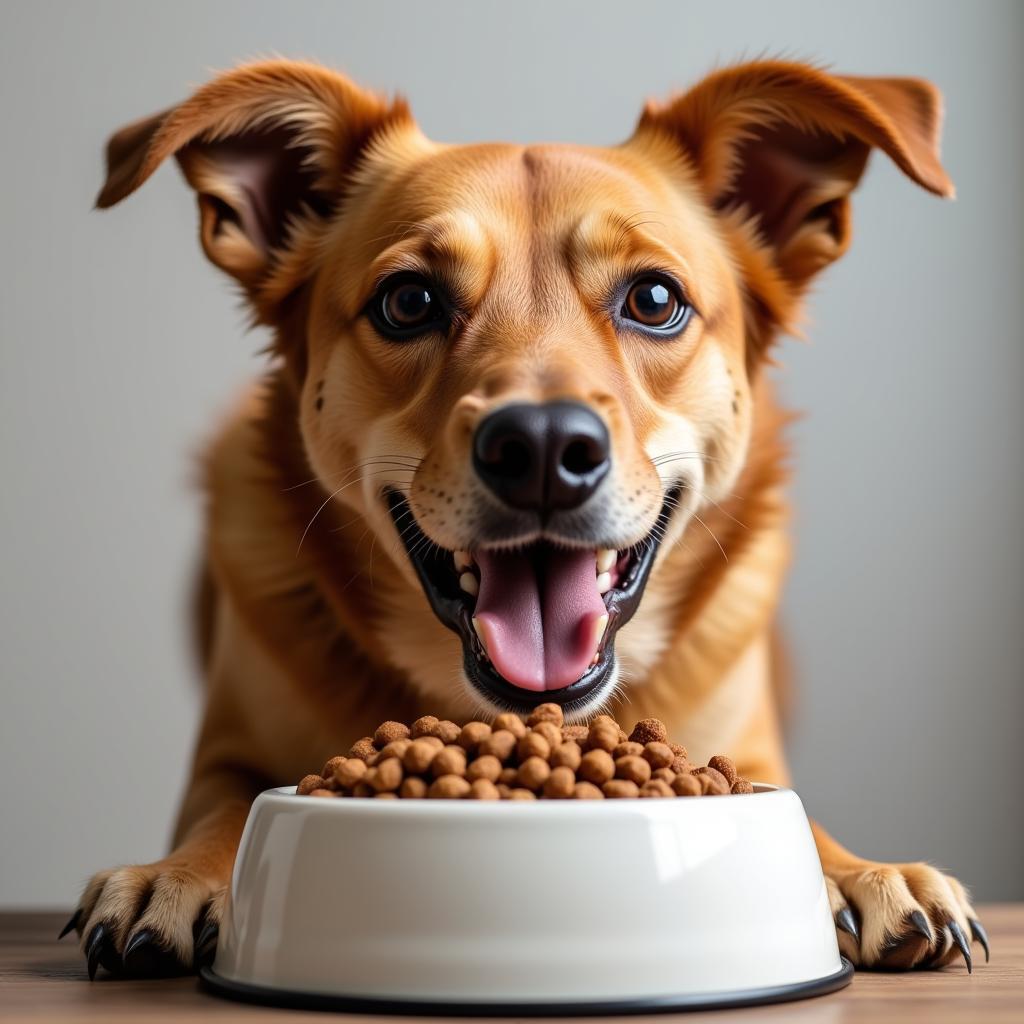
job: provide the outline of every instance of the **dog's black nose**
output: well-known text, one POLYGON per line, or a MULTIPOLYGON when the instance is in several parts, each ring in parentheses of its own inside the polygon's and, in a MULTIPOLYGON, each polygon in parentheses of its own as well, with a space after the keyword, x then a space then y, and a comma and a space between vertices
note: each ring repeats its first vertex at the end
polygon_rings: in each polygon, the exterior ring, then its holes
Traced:
POLYGON ((610 436, 600 415, 579 402, 556 401, 540 404, 512 404, 498 409, 480 422, 475 433, 473 459, 477 474, 488 487, 508 504, 517 508, 546 512, 576 508, 594 493, 610 469, 610 436))

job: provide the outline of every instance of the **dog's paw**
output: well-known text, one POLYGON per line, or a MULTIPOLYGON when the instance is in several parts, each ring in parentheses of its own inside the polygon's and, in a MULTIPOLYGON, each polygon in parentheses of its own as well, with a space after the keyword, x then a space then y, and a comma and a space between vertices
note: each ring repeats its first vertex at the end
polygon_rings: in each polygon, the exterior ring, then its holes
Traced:
POLYGON ((828 872, 826 882, 841 952, 859 968, 897 970, 939 968, 963 958, 969 973, 973 968, 971 941, 976 940, 983 946, 986 962, 989 957, 988 937, 969 901, 965 888, 954 878, 924 863, 898 864, 865 863, 854 868, 828 872))
POLYGON ((227 893, 226 886, 215 883, 185 865, 164 861, 146 865, 127 866, 95 874, 85 887, 79 906, 59 937, 77 931, 91 980, 100 965, 112 974, 133 977, 161 977, 190 972, 212 960, 227 893))

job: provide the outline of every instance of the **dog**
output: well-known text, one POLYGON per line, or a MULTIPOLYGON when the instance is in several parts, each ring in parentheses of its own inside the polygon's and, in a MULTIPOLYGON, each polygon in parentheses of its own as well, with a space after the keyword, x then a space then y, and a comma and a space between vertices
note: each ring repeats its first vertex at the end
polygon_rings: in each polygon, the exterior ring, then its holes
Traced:
MULTIPOLYGON (((118 204, 173 155, 198 198, 200 243, 208 258, 237 282, 255 321, 272 329, 268 373, 238 400, 204 453, 205 540, 194 605, 207 702, 171 853, 155 863, 101 871, 88 882, 67 931, 77 930, 89 969, 136 977, 193 969, 213 955, 237 843, 252 800, 262 789, 295 780, 384 721, 433 714, 463 721, 555 701, 577 722, 626 698, 631 716, 661 718, 697 759, 730 751, 743 777, 786 785, 779 707, 786 676, 774 618, 788 560, 784 412, 764 371, 779 334, 796 331, 807 286, 850 245, 851 199, 872 149, 882 150, 911 181, 940 197, 954 194, 938 155, 942 99, 930 83, 908 78, 841 77, 805 63, 764 60, 719 69, 667 103, 647 103, 629 141, 613 147, 436 144, 422 134, 404 100, 381 97, 318 65, 280 60, 245 65, 216 78, 178 106, 122 129, 110 139, 100 209, 118 204)), ((961 883, 925 863, 880 864, 854 855, 813 824, 842 953, 860 967, 902 969, 972 962, 971 940, 989 943, 961 883)))

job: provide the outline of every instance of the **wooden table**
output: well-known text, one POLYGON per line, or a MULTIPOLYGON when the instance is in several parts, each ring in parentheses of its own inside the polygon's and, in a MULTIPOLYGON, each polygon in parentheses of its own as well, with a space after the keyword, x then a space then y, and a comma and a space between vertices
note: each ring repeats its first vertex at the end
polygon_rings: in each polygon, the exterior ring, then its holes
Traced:
MULTIPOLYGON (((54 938, 68 915, 55 913, 0 913, 0 1022, 28 1021, 166 1022, 210 1020, 279 1023, 284 1021, 311 1024, 332 1018, 375 1023, 405 1019, 316 1014, 251 1007, 218 999, 199 991, 194 977, 157 981, 117 981, 101 972, 94 983, 87 982, 84 960, 70 938, 58 944, 54 938)), ((884 1024, 917 1020, 935 1024, 957 1021, 995 1024, 1024 1021, 1024 904, 981 906, 981 916, 991 938, 993 960, 987 966, 978 946, 974 974, 969 976, 964 967, 902 975, 859 973, 842 992, 805 1001, 744 1010, 651 1017, 660 1024, 677 1019, 681 1024, 723 1024, 770 1021, 884 1024)))

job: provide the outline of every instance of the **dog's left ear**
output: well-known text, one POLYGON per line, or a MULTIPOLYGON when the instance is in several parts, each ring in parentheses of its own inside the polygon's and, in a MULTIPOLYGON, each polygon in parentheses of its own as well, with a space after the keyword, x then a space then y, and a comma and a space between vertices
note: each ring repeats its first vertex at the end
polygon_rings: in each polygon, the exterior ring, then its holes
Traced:
POLYGON ((404 101, 389 102, 334 72, 314 64, 277 59, 243 66, 217 77, 177 107, 125 127, 110 139, 107 149, 107 177, 95 205, 107 209, 139 188, 165 159, 174 155, 198 197, 201 245, 211 261, 243 285, 262 320, 273 320, 275 303, 304 277, 300 242, 315 235, 317 227, 338 205, 362 154, 382 132, 396 125, 413 125, 404 101))
POLYGON ((939 160, 941 96, 931 84, 918 79, 839 77, 800 63, 765 61, 736 66, 713 73, 686 93, 663 105, 647 104, 633 139, 652 132, 670 136, 689 158, 708 203, 717 210, 749 218, 788 291, 799 292, 814 274, 841 255, 850 243, 849 197, 862 175, 872 146, 884 151, 905 174, 922 187, 941 196, 952 197, 955 191, 939 160))

